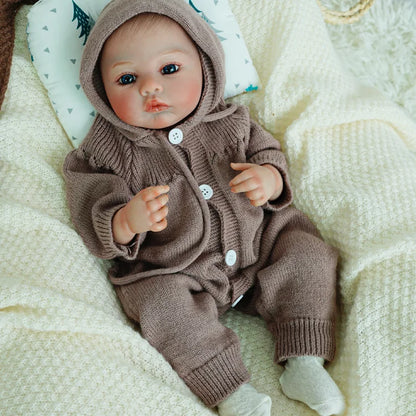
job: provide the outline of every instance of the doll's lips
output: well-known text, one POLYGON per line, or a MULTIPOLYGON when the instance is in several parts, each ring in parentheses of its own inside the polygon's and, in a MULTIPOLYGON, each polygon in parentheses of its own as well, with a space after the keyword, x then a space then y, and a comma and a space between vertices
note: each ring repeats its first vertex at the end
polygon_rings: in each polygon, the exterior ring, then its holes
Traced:
POLYGON ((145 105, 145 112, 151 113, 155 113, 160 112, 167 109, 169 106, 166 104, 157 100, 158 99, 153 99, 151 100, 146 102, 145 105))

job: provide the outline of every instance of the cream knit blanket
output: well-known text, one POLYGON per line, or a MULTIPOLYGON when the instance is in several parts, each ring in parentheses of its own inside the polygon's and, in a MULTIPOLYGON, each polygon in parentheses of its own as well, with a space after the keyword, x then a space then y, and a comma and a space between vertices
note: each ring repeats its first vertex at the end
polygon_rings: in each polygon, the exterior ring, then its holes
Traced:
MULTIPOLYGON (((337 359, 327 367, 346 396, 349 416, 416 415, 416 283, 416 124, 397 107, 374 90, 361 87, 344 72, 333 51, 319 10, 314 0, 245 2, 230 0, 261 78, 262 89, 234 99, 249 106, 253 115, 282 142, 290 165, 297 206, 311 217, 325 238, 340 250, 340 310, 337 359)), ((30 60, 25 38, 25 17, 29 8, 25 6, 18 15, 16 44, 10 81, 0 120, 0 415, 5 416, 87 415, 92 416, 202 416, 215 414, 194 397, 166 362, 128 323, 106 278, 106 264, 90 255, 71 226, 65 200, 61 166, 70 146, 54 114, 30 60)), ((230 311, 223 320, 240 335, 245 363, 252 374, 252 384, 273 398, 273 416, 314 415, 303 404, 286 399, 277 382, 282 369, 273 364, 273 341, 261 320, 230 311)))

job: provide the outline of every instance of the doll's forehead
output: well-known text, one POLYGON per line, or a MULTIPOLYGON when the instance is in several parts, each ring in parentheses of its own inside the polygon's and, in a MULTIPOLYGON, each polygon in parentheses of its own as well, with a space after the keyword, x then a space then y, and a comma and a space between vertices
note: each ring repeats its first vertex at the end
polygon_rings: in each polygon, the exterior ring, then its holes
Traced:
POLYGON ((151 56, 174 56, 178 57, 182 56, 200 60, 199 48, 185 30, 176 22, 167 16, 151 13, 143 13, 128 20, 120 26, 108 37, 103 46, 99 58, 100 64, 104 61, 111 66, 125 60, 134 55, 140 54, 144 51, 151 52, 151 56), (143 48, 139 48, 142 41, 143 48))
POLYGON ((135 16, 123 23, 113 32, 111 36, 115 36, 120 35, 128 36, 134 34, 138 32, 142 33, 146 33, 146 31, 164 30, 168 31, 174 29, 178 30, 178 28, 186 33, 180 25, 175 21, 169 17, 165 15, 154 13, 142 13, 135 16))

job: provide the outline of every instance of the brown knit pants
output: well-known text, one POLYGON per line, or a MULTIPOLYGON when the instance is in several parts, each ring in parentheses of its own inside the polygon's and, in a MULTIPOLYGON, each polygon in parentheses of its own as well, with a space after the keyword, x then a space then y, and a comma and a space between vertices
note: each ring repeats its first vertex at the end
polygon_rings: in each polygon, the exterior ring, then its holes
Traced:
MULTIPOLYGON (((239 279, 249 279, 251 287, 237 307, 248 313, 259 314, 264 318, 276 340, 276 362, 283 362, 290 357, 304 355, 316 355, 331 361, 335 351, 334 321, 335 317, 336 268, 337 256, 334 250, 323 242, 316 230, 305 216, 292 208, 289 215, 280 216, 272 215, 265 226, 258 261, 241 272, 239 279)), ((234 332, 223 326, 218 319, 219 313, 225 310, 224 305, 219 305, 218 297, 208 292, 196 278, 187 274, 179 273, 148 278, 123 286, 116 287, 119 297, 128 316, 140 324, 142 334, 167 360, 192 391, 211 407, 215 406, 249 379, 249 375, 241 359, 239 341, 234 332)))

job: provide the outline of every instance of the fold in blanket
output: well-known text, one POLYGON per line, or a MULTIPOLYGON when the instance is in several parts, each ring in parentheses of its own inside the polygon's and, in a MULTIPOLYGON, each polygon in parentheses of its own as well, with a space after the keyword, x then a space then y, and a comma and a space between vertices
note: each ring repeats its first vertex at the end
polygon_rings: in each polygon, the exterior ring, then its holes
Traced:
POLYGON ((0 4, 0 39, 2 40, 0 44, 0 109, 1 109, 8 83, 14 43, 15 31, 15 24, 14 22, 16 14, 20 7, 25 4, 34 4, 37 0, 2 0, 0 4))

